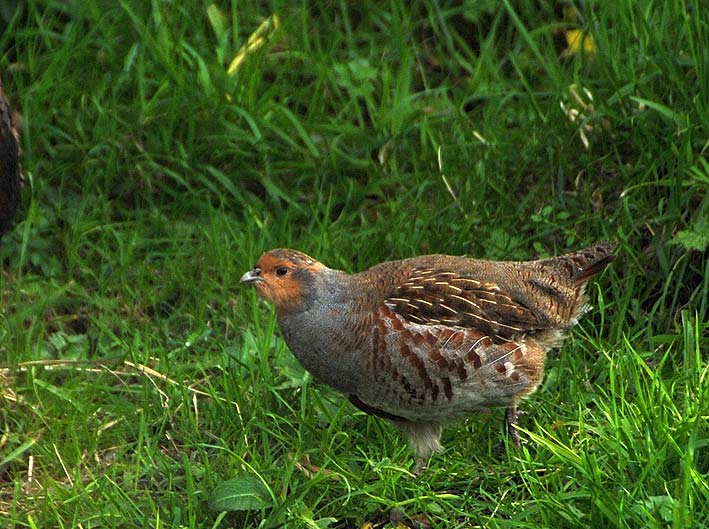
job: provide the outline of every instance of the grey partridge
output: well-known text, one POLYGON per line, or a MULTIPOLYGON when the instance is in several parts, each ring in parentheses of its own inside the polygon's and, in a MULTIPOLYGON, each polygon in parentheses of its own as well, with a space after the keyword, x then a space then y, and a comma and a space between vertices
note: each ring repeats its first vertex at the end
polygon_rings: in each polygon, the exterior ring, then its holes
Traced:
POLYGON ((331 269, 305 254, 291 249, 276 249, 263 254, 252 270, 241 276, 241 283, 255 286, 258 295, 275 306, 279 327, 290 350, 315 379, 347 395, 353 404, 364 411, 388 419, 406 434, 419 464, 440 449, 441 425, 492 407, 506 407, 506 427, 514 442, 519 445, 516 407, 520 399, 533 393, 542 380, 546 351, 561 344, 565 330, 574 325, 589 308, 584 290, 589 279, 603 270, 615 257, 613 243, 600 243, 579 251, 546 260, 497 262, 445 255, 427 255, 383 263, 356 274, 331 269))

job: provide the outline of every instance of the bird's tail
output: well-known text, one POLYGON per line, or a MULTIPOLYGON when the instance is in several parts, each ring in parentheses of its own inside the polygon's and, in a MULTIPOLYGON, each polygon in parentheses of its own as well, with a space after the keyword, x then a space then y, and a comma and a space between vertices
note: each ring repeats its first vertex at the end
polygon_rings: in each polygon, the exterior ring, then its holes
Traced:
POLYGON ((547 267, 566 280, 577 286, 582 286, 592 277, 601 272, 616 258, 615 252, 616 244, 609 242, 602 242, 578 251, 541 261, 542 267, 547 267))
POLYGON ((579 285, 585 283, 591 278, 604 270, 616 257, 615 252, 616 244, 611 242, 602 242, 570 254, 560 257, 567 261, 573 268, 571 276, 575 283, 579 285))

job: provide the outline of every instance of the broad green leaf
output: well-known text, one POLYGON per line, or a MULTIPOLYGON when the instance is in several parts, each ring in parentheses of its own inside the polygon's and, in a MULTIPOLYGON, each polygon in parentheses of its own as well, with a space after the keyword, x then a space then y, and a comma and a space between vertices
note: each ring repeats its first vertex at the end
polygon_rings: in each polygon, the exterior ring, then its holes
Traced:
POLYGON ((209 504, 210 508, 217 511, 226 511, 255 510, 273 506, 273 499, 269 491, 262 481, 258 477, 251 475, 240 475, 217 486, 213 492, 209 504))

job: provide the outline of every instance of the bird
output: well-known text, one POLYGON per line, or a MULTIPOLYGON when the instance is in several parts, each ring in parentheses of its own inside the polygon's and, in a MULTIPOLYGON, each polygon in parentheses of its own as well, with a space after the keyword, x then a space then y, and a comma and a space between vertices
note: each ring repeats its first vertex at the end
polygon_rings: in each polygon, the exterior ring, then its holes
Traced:
POLYGON ((21 190, 23 182, 23 177, 20 162, 19 134, 12 111, 3 90, 2 82, 0 79, 0 237, 10 229, 15 212, 19 204, 21 190))
POLYGON ((566 330, 575 325, 590 308, 585 288, 590 279, 604 270, 615 258, 615 243, 602 242, 575 252, 551 258, 527 261, 494 261, 447 255, 424 255, 384 262, 356 274, 330 268, 299 250, 275 249, 263 253, 253 268, 242 275, 240 283, 253 286, 258 296, 274 306, 278 325, 288 348, 314 379, 346 395, 351 403, 362 411, 391 421, 407 438, 419 469, 434 453, 442 451, 441 438, 442 426, 463 419, 476 412, 505 407, 505 430, 517 447, 521 442, 517 427, 519 401, 535 392, 542 380, 547 351, 561 345, 566 330))

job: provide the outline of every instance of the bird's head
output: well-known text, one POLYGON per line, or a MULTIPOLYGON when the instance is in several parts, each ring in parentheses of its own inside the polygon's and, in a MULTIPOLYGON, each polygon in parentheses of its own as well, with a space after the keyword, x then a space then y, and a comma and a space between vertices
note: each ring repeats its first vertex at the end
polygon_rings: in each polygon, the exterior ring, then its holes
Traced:
POLYGON ((326 268, 323 264, 303 253, 288 249, 276 249, 264 253, 258 260, 253 269, 245 273, 240 279, 240 283, 254 286, 259 296, 272 304, 280 311, 286 311, 296 309, 302 306, 305 301, 306 295, 313 287, 315 275, 326 268))

